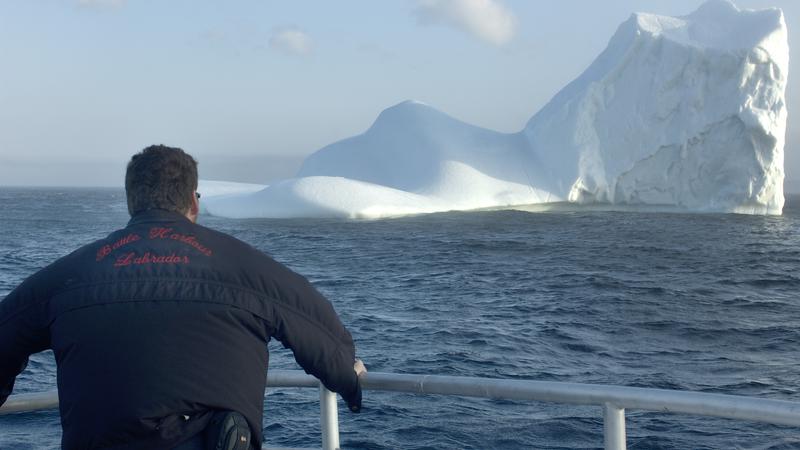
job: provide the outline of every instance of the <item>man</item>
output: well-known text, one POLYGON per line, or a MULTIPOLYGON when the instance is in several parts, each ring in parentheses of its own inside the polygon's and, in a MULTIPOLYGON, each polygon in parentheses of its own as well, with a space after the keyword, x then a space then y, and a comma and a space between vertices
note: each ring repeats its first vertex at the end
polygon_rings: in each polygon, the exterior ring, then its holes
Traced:
POLYGON ((79 249, 29 277, 0 303, 0 406, 11 393, 16 376, 25 368, 29 355, 52 347, 57 363, 61 421, 63 429, 62 448, 161 449, 200 447, 209 436, 230 431, 219 427, 239 427, 241 443, 259 448, 262 441, 262 410, 268 360, 267 341, 273 336, 292 350, 299 365, 341 395, 353 412, 360 411, 361 397, 358 375, 366 369, 356 358, 352 337, 339 319, 330 303, 303 278, 259 251, 230 236, 195 224, 199 210, 196 160, 176 147, 152 146, 133 156, 127 167, 125 182, 130 221, 127 227, 79 249))

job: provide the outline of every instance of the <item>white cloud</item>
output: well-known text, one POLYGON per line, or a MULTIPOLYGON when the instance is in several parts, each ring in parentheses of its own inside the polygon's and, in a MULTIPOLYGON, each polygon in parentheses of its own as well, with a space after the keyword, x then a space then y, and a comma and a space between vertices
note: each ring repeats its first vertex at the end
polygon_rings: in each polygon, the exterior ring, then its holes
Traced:
POLYGON ((275 31, 269 41, 269 47, 287 54, 304 56, 310 54, 313 47, 313 43, 311 37, 304 32, 296 28, 284 28, 275 31))
POLYGON ((421 24, 442 24, 449 25, 496 45, 501 45, 510 41, 514 34, 516 26, 516 18, 512 12, 496 0, 417 0, 417 6, 415 14, 421 24))

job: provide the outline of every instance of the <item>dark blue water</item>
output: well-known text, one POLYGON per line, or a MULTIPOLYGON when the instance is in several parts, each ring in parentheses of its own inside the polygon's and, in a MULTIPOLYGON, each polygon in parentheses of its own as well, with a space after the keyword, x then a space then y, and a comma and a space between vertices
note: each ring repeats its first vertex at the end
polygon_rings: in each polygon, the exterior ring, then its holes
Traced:
MULTIPOLYGON (((373 371, 456 375, 615 384, 733 394, 800 401, 800 273, 800 199, 791 197, 782 217, 733 215, 571 211, 542 213, 507 211, 439 214, 380 221, 317 220, 231 220, 204 216, 200 222, 242 238, 310 278, 332 301, 356 339, 359 354, 373 371)), ((600 408, 368 392, 360 416, 340 410, 343 448, 426 449, 453 448, 602 448, 602 413, 600 408)), ((32 272, 78 246, 103 236, 128 221, 121 190, 40 190, 0 189, 0 297, 32 272)), ((800 448, 798 429, 718 419, 629 411, 627 418, 630 449, 771 449, 800 448)), ((265 404, 265 436, 270 446, 320 446, 317 392, 310 390, 269 390, 265 404)), ((57 448, 60 437, 57 411, 0 417, 0 448, 57 448)), ((36 355, 18 380, 16 392, 46 391, 55 387, 55 369, 51 354, 36 355)), ((272 368, 297 369, 290 354, 272 342, 272 368)))

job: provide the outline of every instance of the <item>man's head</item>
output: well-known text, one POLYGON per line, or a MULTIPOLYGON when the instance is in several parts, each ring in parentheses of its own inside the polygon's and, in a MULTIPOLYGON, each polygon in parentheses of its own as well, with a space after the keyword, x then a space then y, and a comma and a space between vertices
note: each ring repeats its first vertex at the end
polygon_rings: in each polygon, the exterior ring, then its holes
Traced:
POLYGON ((195 222, 198 211, 198 202, 195 194, 198 184, 197 164, 193 157, 186 153, 182 149, 158 145, 154 145, 146 148, 133 156, 127 166, 125 181, 128 209, 131 216, 140 212, 153 209, 159 209, 180 212, 195 222))

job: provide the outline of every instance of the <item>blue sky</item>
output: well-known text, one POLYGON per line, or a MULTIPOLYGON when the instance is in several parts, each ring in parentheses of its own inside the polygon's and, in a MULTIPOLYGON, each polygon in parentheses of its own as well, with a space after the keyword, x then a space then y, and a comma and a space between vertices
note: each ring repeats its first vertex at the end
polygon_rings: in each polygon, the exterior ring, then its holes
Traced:
MULTIPOLYGON (((618 25, 636 10, 681 16, 699 7, 700 0, 566 0, 555 2, 516 0, 405 0, 297 1, 257 0, 229 2, 198 0, 0 0, 0 185, 121 185, 126 159, 146 145, 160 143, 182 147, 199 158, 202 178, 260 182, 291 176, 305 156, 331 142, 363 132, 384 108, 407 99, 421 100, 461 120, 500 131, 515 132, 562 87, 582 72, 605 46, 618 25)), ((792 112, 800 103, 790 74, 786 171, 791 184, 800 179, 800 157, 793 154, 800 145, 800 130, 795 130, 792 112)), ((740 8, 782 7, 786 16, 793 60, 797 60, 793 29, 800 29, 800 2, 792 0, 738 0, 740 8)))

